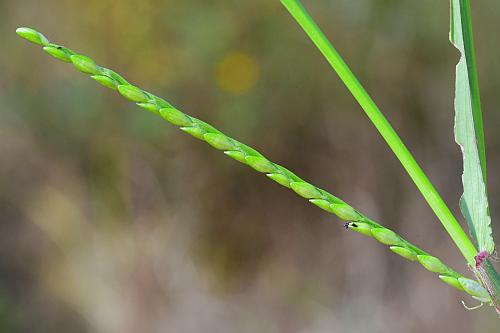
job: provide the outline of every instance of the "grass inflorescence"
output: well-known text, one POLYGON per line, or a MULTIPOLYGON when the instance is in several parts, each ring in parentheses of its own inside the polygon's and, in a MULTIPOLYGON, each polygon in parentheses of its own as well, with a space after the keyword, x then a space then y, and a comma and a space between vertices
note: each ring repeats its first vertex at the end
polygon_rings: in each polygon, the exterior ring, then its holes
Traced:
POLYGON ((120 75, 112 70, 97 65, 95 61, 88 57, 77 53, 63 46, 51 43, 48 39, 36 30, 29 28, 19 28, 16 32, 22 37, 34 43, 42 46, 44 51, 57 59, 74 64, 75 68, 86 74, 104 86, 118 91, 122 96, 134 102, 142 108, 159 115, 164 119, 194 137, 207 143, 216 149, 223 151, 226 155, 239 162, 247 165, 281 185, 290 189, 313 204, 345 221, 346 228, 373 238, 385 245, 389 246, 390 250, 408 260, 418 262, 427 270, 438 274, 442 281, 462 291, 483 302, 491 302, 487 291, 476 281, 465 277, 445 264, 439 259, 422 250, 404 239, 400 235, 365 216, 346 202, 326 191, 302 179, 288 169, 271 161, 254 149, 230 137, 203 121, 182 112, 165 100, 131 84, 120 75))

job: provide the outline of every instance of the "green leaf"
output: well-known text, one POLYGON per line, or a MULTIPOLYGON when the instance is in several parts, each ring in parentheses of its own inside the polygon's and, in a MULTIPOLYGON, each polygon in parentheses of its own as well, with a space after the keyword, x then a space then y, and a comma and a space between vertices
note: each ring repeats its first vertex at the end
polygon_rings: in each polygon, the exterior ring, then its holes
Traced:
POLYGON ((488 205, 486 179, 486 164, 484 138, 481 107, 475 60, 471 23, 470 0, 451 0, 451 19, 450 40, 459 51, 461 56, 456 70, 455 105, 455 139, 460 146, 463 154, 464 168, 462 179, 464 191, 460 201, 460 208, 467 222, 469 230, 480 251, 486 251, 491 254, 494 250, 494 242, 492 237, 491 222, 488 205))

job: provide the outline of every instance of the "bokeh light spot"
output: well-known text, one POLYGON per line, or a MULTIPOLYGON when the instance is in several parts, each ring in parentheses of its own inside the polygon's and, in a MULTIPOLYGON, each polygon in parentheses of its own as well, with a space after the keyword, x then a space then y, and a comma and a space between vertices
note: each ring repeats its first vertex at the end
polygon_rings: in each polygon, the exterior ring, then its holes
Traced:
POLYGON ((244 94, 254 87, 259 77, 259 66, 254 58, 243 52, 230 52, 223 56, 220 61, 216 64, 215 73, 215 79, 218 87, 227 92, 235 94, 244 94))

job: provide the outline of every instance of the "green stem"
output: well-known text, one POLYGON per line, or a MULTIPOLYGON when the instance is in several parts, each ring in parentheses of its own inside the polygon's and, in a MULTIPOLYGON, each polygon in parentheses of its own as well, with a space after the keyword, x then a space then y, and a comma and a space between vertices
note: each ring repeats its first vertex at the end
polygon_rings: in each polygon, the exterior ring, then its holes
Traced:
POLYGON ((282 3, 306 33, 327 60, 360 105, 394 153, 420 191, 427 202, 438 218, 469 264, 473 265, 477 251, 471 241, 424 172, 402 141, 394 129, 382 113, 337 51, 328 40, 321 30, 308 13, 299 0, 281 0, 282 3))
POLYGON ((484 262, 475 269, 475 273, 479 278, 479 279, 488 292, 490 299, 498 314, 500 315, 500 277, 498 273, 492 264, 490 259, 486 259, 484 262))

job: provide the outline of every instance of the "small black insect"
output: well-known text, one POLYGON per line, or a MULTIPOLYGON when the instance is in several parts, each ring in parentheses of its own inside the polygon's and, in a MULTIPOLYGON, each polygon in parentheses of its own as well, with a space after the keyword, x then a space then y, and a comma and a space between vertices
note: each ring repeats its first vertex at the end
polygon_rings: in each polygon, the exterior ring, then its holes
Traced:
POLYGON ((347 229, 350 227, 352 227, 357 228, 358 226, 358 225, 354 223, 353 223, 348 222, 344 223, 344 228, 347 229))

